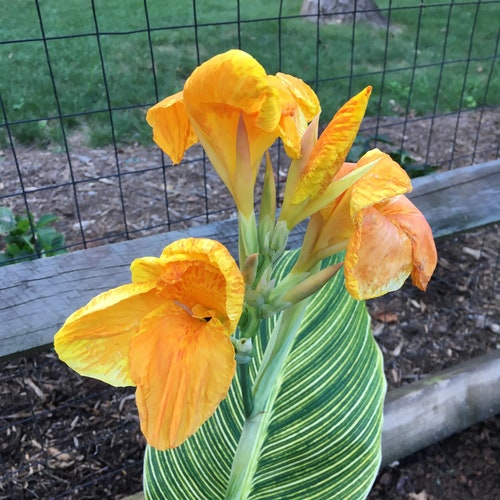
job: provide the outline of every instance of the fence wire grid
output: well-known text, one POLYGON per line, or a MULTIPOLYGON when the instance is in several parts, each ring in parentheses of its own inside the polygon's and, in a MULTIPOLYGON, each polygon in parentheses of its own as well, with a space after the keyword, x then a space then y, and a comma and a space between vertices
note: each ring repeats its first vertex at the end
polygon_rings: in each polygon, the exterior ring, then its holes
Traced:
MULTIPOLYGON (((32 238, 36 258, 45 254, 36 235, 38 218, 54 213, 56 230, 66 238, 60 247, 71 251, 234 217, 234 204, 199 147, 190 149, 180 166, 173 166, 154 144, 144 118, 148 107, 178 90, 195 67, 217 53, 234 48, 245 49, 263 64, 269 74, 281 71, 303 78, 318 94, 323 105, 322 122, 324 126, 342 102, 367 85, 374 85, 373 96, 354 151, 377 146, 396 154, 407 166, 425 171, 463 167, 499 158, 500 144, 498 45, 500 26, 490 20, 500 18, 500 1, 438 1, 394 0, 337 2, 339 11, 325 12, 325 2, 311 1, 244 2, 216 0, 177 2, 142 0, 15 0, 0 4, 0 204, 19 216, 32 214, 26 234, 32 238)), ((52 351, 1 362, 0 369, 0 432, 4 437, 0 449, 0 498, 117 498, 140 489, 143 444, 132 393, 85 380, 59 364, 52 351)), ((494 301, 498 254, 487 255, 490 267, 477 265, 476 276, 486 276, 488 300, 494 301)), ((278 147, 273 153, 279 186, 286 180, 286 165, 278 147)), ((398 306, 411 317, 412 303, 407 293, 397 295, 398 306)), ((499 240, 496 226, 480 233, 479 241, 499 240)), ((489 316, 482 304, 477 306, 477 315, 489 316)), ((480 286, 478 277, 468 283, 472 290, 480 286)), ((27 258, 12 256, 12 263, 27 258)))
POLYGON ((215 10, 219 2, 192 2, 174 10, 168 2, 130 0, 123 2, 75 1, 69 2, 2 2, 3 36, 0 42, 2 66, 0 138, 2 145, 0 203, 21 214, 28 212, 36 216, 53 212, 59 219, 57 227, 66 237, 66 247, 76 249, 209 222, 234 215, 232 202, 221 198, 201 152, 193 148, 180 168, 174 168, 152 143, 151 133, 145 122, 145 111, 158 100, 179 90, 194 67, 215 53, 239 46, 264 63, 268 72, 285 71, 305 79, 318 93, 323 103, 323 125, 344 100, 370 83, 375 89, 360 137, 403 154, 404 159, 445 169, 498 158, 500 144, 494 121, 498 104, 498 27, 490 22, 499 8, 500 2, 381 2, 374 23, 375 3, 353 2, 342 13, 323 14, 320 2, 301 15, 299 2, 279 2, 253 10, 265 17, 251 18, 252 10, 239 1, 223 3, 224 8, 215 10), (439 17, 441 30, 430 39, 428 25, 439 17), (403 36, 408 50, 404 61, 398 47, 403 36), (488 23, 487 44, 478 36, 488 23))

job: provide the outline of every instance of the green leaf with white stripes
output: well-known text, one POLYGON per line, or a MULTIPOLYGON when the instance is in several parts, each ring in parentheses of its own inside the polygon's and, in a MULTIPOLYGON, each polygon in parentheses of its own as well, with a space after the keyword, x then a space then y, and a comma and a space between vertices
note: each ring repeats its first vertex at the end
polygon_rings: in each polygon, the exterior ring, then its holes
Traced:
MULTIPOLYGON (((295 343, 281 374, 282 385, 269 421, 249 497, 253 499, 316 499, 363 499, 368 494, 380 464, 380 445, 383 403, 385 386, 381 355, 371 335, 369 318, 364 303, 353 300, 344 288, 342 272, 338 274, 311 298, 295 343)), ((144 484, 146 499, 203 499, 212 500, 225 498, 233 459, 243 427, 244 419, 239 381, 236 376, 228 396, 201 429, 178 448, 164 452, 148 447, 145 455, 144 484)), ((296 255, 290 251, 280 262, 276 273, 277 279, 286 275, 296 255)), ((258 341, 255 346, 256 357, 249 373, 254 378, 264 348, 258 341)), ((272 331, 274 319, 267 323, 267 331, 272 331)))

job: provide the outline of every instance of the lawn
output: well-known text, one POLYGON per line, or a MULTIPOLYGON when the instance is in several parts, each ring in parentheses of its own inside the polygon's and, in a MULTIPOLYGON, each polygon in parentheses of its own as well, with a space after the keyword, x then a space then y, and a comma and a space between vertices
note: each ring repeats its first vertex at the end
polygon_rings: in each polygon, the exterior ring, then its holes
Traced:
POLYGON ((195 2, 183 0, 49 0, 43 1, 12 0, 0 2, 0 91, 4 110, 0 138, 6 139, 5 115, 15 138, 25 143, 62 140, 58 116, 62 113, 65 133, 80 132, 94 145, 120 141, 150 141, 150 132, 144 121, 145 109, 160 98, 181 89, 184 81, 197 64, 215 54, 238 46, 254 55, 271 74, 279 70, 301 77, 312 85, 320 96, 325 122, 346 98, 370 83, 375 87, 368 114, 431 114, 500 103, 500 72, 497 59, 498 25, 492 19, 500 19, 500 1, 460 2, 401 0, 378 0, 377 4, 386 19, 390 2, 390 31, 363 23, 326 25, 299 18, 301 0, 238 2, 234 0, 199 0, 195 2), (47 64, 46 50, 52 65, 47 64))

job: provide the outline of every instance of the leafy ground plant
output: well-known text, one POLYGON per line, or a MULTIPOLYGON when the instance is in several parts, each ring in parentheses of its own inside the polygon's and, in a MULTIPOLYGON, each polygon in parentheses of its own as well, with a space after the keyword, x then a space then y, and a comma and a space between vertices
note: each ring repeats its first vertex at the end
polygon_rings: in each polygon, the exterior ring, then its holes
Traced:
POLYGON ((39 257, 45 257, 68 252, 64 247, 64 235, 56 230, 52 225, 58 218, 52 214, 47 214, 43 215, 35 222, 33 215, 29 213, 25 216, 15 215, 9 207, 0 207, 0 247, 2 250, 0 253, 0 266, 22 261, 33 260, 39 257))
MULTIPOLYGON (((418 163, 405 149, 401 149, 388 153, 391 158, 402 166, 409 176, 411 178, 421 177, 433 173, 439 169, 439 165, 434 165, 426 163, 418 163)), ((373 147, 373 144, 380 143, 391 145, 393 144, 390 140, 383 136, 364 136, 360 134, 356 138, 347 157, 347 161, 356 162, 373 147)))

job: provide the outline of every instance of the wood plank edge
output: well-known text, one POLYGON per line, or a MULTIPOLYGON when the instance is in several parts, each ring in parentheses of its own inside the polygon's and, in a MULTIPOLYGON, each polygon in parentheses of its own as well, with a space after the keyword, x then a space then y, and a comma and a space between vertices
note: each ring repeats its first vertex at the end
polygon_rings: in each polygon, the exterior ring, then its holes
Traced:
POLYGON ((500 386, 500 350, 496 350, 401 388, 390 391, 387 396, 384 407, 384 418, 382 438, 382 465, 384 466, 410 455, 423 448, 446 438, 490 417, 500 414, 500 391, 494 390, 500 386))

